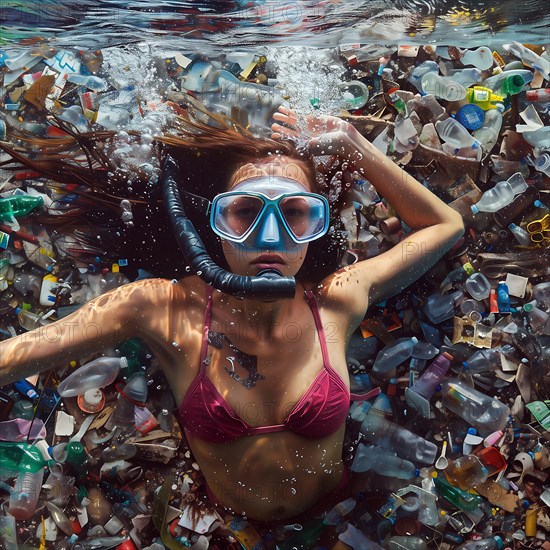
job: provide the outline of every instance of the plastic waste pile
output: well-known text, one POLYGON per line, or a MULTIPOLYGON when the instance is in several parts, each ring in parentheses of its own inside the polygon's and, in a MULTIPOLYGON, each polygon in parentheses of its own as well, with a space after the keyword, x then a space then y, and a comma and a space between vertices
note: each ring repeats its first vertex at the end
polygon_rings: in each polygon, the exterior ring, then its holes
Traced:
MULTIPOLYGON (((202 475, 172 414, 175 403, 154 355, 139 338, 121 342, 106 356, 67 357, 65 367, 0 389, 0 546, 10 550, 24 547, 91 549, 321 548, 328 533, 346 548, 470 549, 550 547, 550 397, 550 56, 546 50, 513 42, 496 52, 487 47, 468 50, 451 47, 348 47, 336 52, 342 79, 331 97, 310 97, 311 111, 333 105, 372 142, 463 216, 467 233, 423 278, 397 296, 373 305, 347 350, 352 392, 366 395, 350 408, 344 451, 345 460, 363 481, 363 491, 309 522, 256 530, 246 519, 220 516, 207 501, 202 475)), ((25 135, 46 139, 65 135, 61 121, 77 131, 116 130, 120 141, 119 159, 157 174, 148 148, 135 152, 128 138, 130 131, 154 132, 190 102, 201 102, 211 111, 229 116, 262 134, 278 105, 291 100, 268 57, 244 53, 209 59, 187 52, 169 52, 156 61, 154 95, 106 70, 102 52, 38 49, 2 51, 2 102, 0 106, 0 139, 19 148, 25 135)), ((77 184, 60 187, 31 171, 0 168, 0 333, 2 340, 38 328, 39 337, 48 338, 48 324, 69 314, 92 297, 149 274, 122 258, 108 265, 100 254, 76 255, 74 242, 36 224, 34 215, 70 203, 77 184)), ((348 240, 346 264, 378 255, 406 237, 410 230, 368 181, 349 171, 350 205, 342 213, 348 240)), ((133 223, 130 204, 121 204, 122 221, 133 223)))

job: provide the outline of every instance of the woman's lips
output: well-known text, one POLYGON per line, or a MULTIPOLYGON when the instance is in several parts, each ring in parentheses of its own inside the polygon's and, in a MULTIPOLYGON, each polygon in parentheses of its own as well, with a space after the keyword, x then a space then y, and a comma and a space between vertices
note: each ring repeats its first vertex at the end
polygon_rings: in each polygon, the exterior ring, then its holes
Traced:
POLYGON ((261 255, 251 263, 260 270, 272 268, 279 269, 285 266, 286 264, 282 257, 277 255, 261 255))

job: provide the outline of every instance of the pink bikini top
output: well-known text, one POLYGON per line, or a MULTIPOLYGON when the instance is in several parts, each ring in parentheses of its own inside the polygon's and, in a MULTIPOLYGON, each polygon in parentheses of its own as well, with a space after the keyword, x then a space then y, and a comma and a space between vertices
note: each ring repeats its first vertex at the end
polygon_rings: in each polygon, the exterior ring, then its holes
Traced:
POLYGON ((180 424, 187 430, 199 438, 214 443, 225 443, 246 435, 263 434, 288 430, 307 438, 320 438, 334 433, 342 424, 347 416, 350 405, 350 392, 343 380, 329 363, 326 341, 315 297, 311 291, 306 291, 306 298, 313 314, 321 346, 323 361, 323 368, 317 375, 308 389, 285 419, 284 423, 270 426, 252 427, 239 418, 229 404, 225 401, 212 382, 206 375, 208 343, 208 334, 211 320, 212 290, 208 285, 207 304, 203 334, 200 371, 188 389, 184 399, 177 410, 177 414, 180 424))

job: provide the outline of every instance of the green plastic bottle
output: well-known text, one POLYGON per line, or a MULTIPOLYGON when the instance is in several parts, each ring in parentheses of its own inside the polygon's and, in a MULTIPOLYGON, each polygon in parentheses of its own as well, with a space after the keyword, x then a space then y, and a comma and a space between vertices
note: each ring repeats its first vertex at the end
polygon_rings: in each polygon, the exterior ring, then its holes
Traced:
POLYGON ((452 485, 445 480, 444 480, 442 476, 438 476, 434 478, 434 483, 439 494, 453 504, 462 511, 469 512, 474 511, 480 507, 483 501, 482 497, 462 490, 452 485))
POLYGON ((15 217, 22 217, 27 215, 36 208, 43 206, 44 202, 42 198, 43 197, 23 195, 15 195, 7 197, 0 198, 0 221, 8 221, 15 217))

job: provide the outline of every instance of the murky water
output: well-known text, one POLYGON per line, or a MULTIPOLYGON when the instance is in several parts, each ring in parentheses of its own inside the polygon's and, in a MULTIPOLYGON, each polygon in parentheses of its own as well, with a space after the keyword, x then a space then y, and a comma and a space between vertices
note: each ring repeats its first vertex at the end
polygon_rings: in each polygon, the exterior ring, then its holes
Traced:
POLYGON ((45 38, 57 46, 76 46, 82 48, 99 48, 139 41, 171 47, 181 46, 184 39, 186 47, 206 52, 214 50, 271 44, 284 45, 304 45, 312 47, 331 47, 345 43, 417 43, 451 44, 467 47, 482 45, 494 46, 515 40, 537 44, 550 43, 550 11, 546 0, 479 1, 391 0, 265 0, 203 1, 139 0, 64 0, 3 0, 0 10, 1 28, 1 45, 35 42, 39 36, 45 38))

